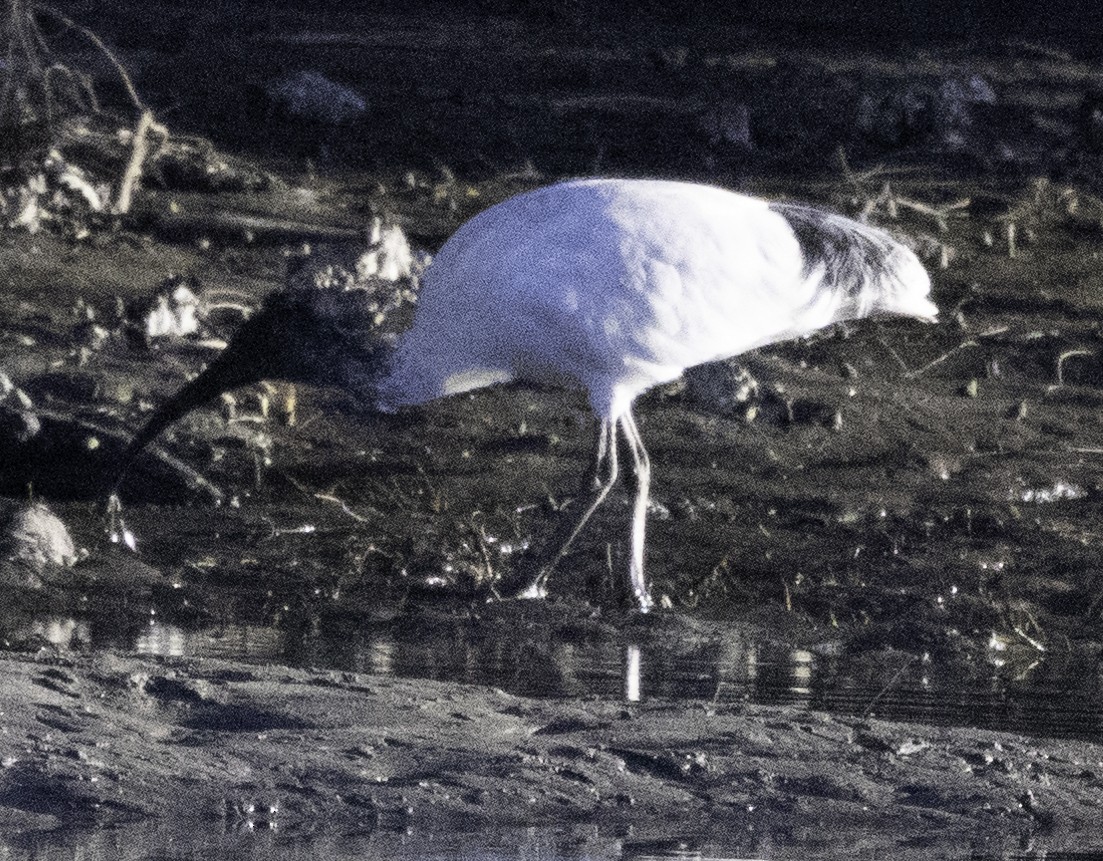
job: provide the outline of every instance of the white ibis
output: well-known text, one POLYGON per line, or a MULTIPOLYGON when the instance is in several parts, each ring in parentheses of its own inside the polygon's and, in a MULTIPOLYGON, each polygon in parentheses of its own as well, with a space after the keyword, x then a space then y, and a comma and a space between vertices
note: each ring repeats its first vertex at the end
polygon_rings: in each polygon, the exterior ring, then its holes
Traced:
POLYGON ((553 569, 619 478, 618 433, 626 443, 636 484, 628 581, 636 607, 645 612, 654 604, 644 572, 645 525, 652 469, 631 408, 638 395, 674 379, 690 367, 808 334, 839 321, 892 313, 934 321, 928 274, 914 254, 883 231, 817 208, 760 200, 705 185, 653 180, 588 179, 563 182, 509 198, 469 220, 447 241, 427 271, 412 326, 397 336, 384 334, 378 315, 365 307, 364 290, 290 289, 272 295, 209 368, 164 405, 138 434, 124 458, 127 463, 170 422, 219 393, 244 383, 275 379, 342 387, 377 411, 389 411, 486 386, 513 381, 554 382, 584 389, 599 422, 593 468, 585 493, 517 594, 542 596, 553 569))

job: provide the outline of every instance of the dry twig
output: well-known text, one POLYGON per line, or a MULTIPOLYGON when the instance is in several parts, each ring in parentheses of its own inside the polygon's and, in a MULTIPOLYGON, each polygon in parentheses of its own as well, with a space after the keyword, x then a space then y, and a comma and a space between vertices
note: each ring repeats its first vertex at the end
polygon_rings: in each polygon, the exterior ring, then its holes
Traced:
POLYGON ((148 138, 151 133, 158 134, 164 141, 168 136, 168 131, 164 126, 156 122, 151 111, 144 109, 133 134, 131 155, 119 184, 119 191, 112 209, 115 214, 125 214, 129 212, 133 195, 140 180, 149 149, 148 138))
MULTIPOLYGON (((34 9, 52 17, 68 28, 77 32, 89 39, 93 44, 107 59, 116 71, 129 97, 137 110, 144 113, 148 110, 139 96, 131 78, 123 65, 106 44, 91 30, 78 24, 56 9, 50 6, 36 4, 34 9)), ((31 21, 32 28, 42 47, 46 48, 37 29, 31 21)))
POLYGON ((1066 360, 1073 357, 1082 356, 1095 356, 1095 352, 1085 348, 1076 348, 1064 351, 1059 355, 1056 365, 1057 386, 1060 387, 1064 385, 1064 375, 1063 370, 1066 360))
POLYGON ((913 379, 918 377, 925 373, 929 370, 941 364, 964 349, 980 346, 975 340, 970 339, 965 341, 934 359, 918 369, 912 371, 908 371, 904 376, 908 379, 913 379))

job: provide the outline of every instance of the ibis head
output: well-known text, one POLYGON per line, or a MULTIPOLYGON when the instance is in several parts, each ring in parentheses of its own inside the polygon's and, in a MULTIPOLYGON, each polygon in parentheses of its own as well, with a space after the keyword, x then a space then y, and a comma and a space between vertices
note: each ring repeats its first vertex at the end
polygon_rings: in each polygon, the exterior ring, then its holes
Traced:
POLYGON ((374 401, 373 384, 386 349, 371 303, 371 293, 354 290, 278 291, 268 297, 259 312, 242 325, 225 350, 192 384, 201 388, 197 396, 204 400, 235 387, 265 380, 278 380, 320 386, 335 386, 351 394, 367 409, 374 401))
POLYGON ((337 386, 352 395, 362 409, 370 409, 374 403, 373 384, 386 349, 368 305, 368 296, 360 291, 279 291, 269 296, 259 311, 242 324, 226 348, 199 374, 157 410, 130 443, 114 473, 112 490, 116 489, 135 459, 165 428, 194 409, 235 388, 271 379, 315 385, 337 386))

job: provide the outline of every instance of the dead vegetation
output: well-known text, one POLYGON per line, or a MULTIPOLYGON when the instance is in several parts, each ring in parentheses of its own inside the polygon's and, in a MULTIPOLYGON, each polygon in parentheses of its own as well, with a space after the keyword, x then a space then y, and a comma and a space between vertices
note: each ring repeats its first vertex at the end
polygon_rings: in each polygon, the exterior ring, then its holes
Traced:
POLYGON ((159 184, 208 188, 258 188, 266 185, 270 178, 245 162, 223 157, 203 138, 171 135, 139 94, 125 66, 101 37, 51 6, 21 0, 7 0, 0 14, 0 43, 5 51, 0 72, 0 221, 4 226, 33 232, 46 228, 76 239, 88 239, 94 232, 114 228, 130 213, 143 179, 151 174, 159 184), (44 23, 90 43, 115 74, 125 98, 124 104, 102 104, 91 75, 56 52, 44 23))
POLYGON ((154 139, 163 142, 168 134, 140 99, 127 72, 107 45, 96 35, 53 8, 21 0, 8 0, 0 18, 0 37, 6 48, 6 61, 0 73, 0 132, 5 143, 2 155, 4 213, 8 224, 34 231, 45 221, 65 220, 78 237, 96 222, 127 212, 154 139), (38 21, 43 17, 89 40, 116 71, 138 120, 133 122, 101 105, 89 75, 55 55, 38 21), (131 153, 124 160, 107 150, 81 164, 64 153, 68 146, 82 139, 86 147, 95 133, 112 136, 131 153), (112 175, 110 161, 119 161, 112 175))

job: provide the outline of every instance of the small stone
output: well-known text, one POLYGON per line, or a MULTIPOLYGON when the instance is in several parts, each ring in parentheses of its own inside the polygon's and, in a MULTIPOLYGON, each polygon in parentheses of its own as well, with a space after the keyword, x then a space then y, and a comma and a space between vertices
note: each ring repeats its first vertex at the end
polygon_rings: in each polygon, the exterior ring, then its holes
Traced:
MULTIPOLYGON (((70 567, 78 560, 78 553, 66 526, 44 503, 34 503, 16 510, 8 519, 0 535, 0 560, 21 563, 37 573, 51 566, 70 567)), ((32 585, 35 578, 31 577, 32 585)))

